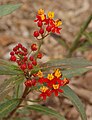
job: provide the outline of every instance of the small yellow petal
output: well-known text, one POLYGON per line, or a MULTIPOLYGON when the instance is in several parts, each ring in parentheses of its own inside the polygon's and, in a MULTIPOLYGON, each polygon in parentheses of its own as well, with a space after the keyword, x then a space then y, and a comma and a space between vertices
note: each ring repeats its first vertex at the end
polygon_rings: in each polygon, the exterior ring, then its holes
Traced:
POLYGON ((61 25, 62 25, 62 21, 59 19, 58 18, 55 22, 55 24, 57 27, 61 25))
POLYGON ((38 15, 40 15, 44 14, 44 10, 43 9, 39 9, 38 11, 38 15))
POLYGON ((62 75, 59 69, 56 69, 54 74, 56 78, 57 77, 58 78, 62 75))
POLYGON ((37 74, 38 77, 41 78, 43 77, 43 73, 40 69, 37 74))
POLYGON ((58 89, 59 88, 59 84, 54 85, 53 83, 53 87, 54 89, 58 89))
POLYGON ((54 79, 54 78, 53 74, 48 74, 47 78, 50 80, 54 79))
POLYGON ((53 19, 54 17, 54 12, 50 12, 52 11, 48 12, 48 18, 53 19))
POLYGON ((43 87, 40 87, 40 91, 42 92, 46 92, 48 89, 49 88, 45 86, 41 86, 43 87))
POLYGON ((45 15, 43 13, 41 16, 40 14, 41 20, 43 20, 45 19, 45 15))

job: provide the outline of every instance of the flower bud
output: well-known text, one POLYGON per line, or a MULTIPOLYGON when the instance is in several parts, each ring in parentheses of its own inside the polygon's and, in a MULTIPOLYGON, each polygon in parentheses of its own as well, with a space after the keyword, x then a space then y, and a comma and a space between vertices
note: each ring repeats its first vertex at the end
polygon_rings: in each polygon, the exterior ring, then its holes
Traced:
POLYGON ((38 37, 39 36, 39 32, 38 31, 34 31, 34 37, 38 37))
POLYGON ((26 82, 24 83, 26 87, 31 87, 32 85, 32 80, 26 80, 28 81, 24 81, 26 82))
POLYGON ((23 64, 19 67, 23 70, 25 70, 27 68, 26 63, 23 64))
POLYGON ((38 53, 37 58, 41 59, 42 57, 42 53, 38 53))
POLYGON ((46 31, 50 32, 51 30, 51 26, 47 26, 46 29, 46 31))
POLYGON ((32 44, 31 46, 31 50, 34 51, 38 50, 37 49, 37 45, 36 44, 32 44))
POLYGON ((10 60, 15 62, 16 60, 16 58, 13 54, 10 58, 10 60))
POLYGON ((39 31, 40 34, 43 34, 44 33, 44 29, 42 27, 39 31))
POLYGON ((42 22, 40 21, 38 21, 37 25, 39 26, 37 27, 42 27, 42 22))
POLYGON ((32 57, 31 55, 29 59, 31 60, 29 61, 31 61, 35 60, 34 59, 33 55, 32 57))
POLYGON ((28 63, 28 69, 33 69, 33 65, 30 63, 28 63))
POLYGON ((36 60, 33 60, 32 63, 35 67, 37 64, 36 60))

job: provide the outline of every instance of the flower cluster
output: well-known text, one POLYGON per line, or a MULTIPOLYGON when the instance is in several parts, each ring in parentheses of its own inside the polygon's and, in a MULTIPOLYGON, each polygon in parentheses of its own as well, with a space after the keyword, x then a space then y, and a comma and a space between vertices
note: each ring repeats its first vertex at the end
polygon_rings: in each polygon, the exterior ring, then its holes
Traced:
POLYGON ((36 81, 34 77, 35 77, 35 74, 31 75, 31 71, 37 64, 37 59, 41 59, 42 57, 42 53, 41 52, 37 52, 38 48, 37 44, 32 44, 30 48, 32 50, 28 53, 27 47, 26 49, 22 44, 18 43, 20 44, 16 45, 10 53, 10 56, 11 54, 10 60, 17 63, 19 67, 24 73, 25 77, 26 77, 25 86, 29 87, 34 86, 36 85, 36 81), (38 54, 35 53, 36 51, 37 53, 38 54), (32 54, 29 54, 30 53, 32 54))
MULTIPOLYGON (((37 61, 36 61, 34 56, 33 55, 29 55, 28 52, 27 48, 26 48, 21 44, 20 43, 14 47, 12 52, 10 52, 11 57, 10 58, 11 61, 17 62, 17 63, 21 70, 22 69, 24 71, 26 71, 28 68, 30 70, 34 68, 32 67, 37 65, 37 61)), ((36 44, 32 44, 31 47, 32 52, 35 52, 37 49, 37 45, 36 44)), ((39 52, 37 58, 40 58, 41 60, 42 54, 40 53, 39 52)))
POLYGON ((47 36, 50 32, 56 33, 60 34, 61 27, 60 29, 59 27, 62 23, 60 19, 55 20, 53 19, 54 17, 54 12, 50 12, 52 11, 48 12, 47 16, 45 15, 47 14, 45 14, 43 9, 39 9, 38 12, 38 14, 36 16, 36 20, 34 21, 38 24, 36 25, 41 29, 34 31, 34 37, 36 37, 36 38, 40 36, 41 35, 43 37, 47 36))
POLYGON ((52 95, 50 94, 55 93, 55 96, 58 96, 58 93, 61 92, 62 94, 63 90, 61 88, 70 82, 69 81, 67 78, 65 78, 62 80, 61 81, 62 75, 59 69, 57 69, 53 72, 55 73, 48 74, 46 78, 44 77, 42 72, 40 70, 37 75, 39 77, 38 81, 42 86, 40 88, 40 93, 41 91, 40 97, 43 97, 44 100, 46 100, 46 97, 52 95))
MULTIPOLYGON (((28 54, 28 52, 27 48, 26 48, 21 44, 20 43, 13 48, 13 51, 10 52, 11 58, 10 56, 10 60, 17 63, 20 69, 24 71, 25 72, 29 71, 27 70, 32 70, 34 67, 35 66, 37 65, 37 60, 35 58, 35 51, 39 50, 38 49, 38 48, 37 44, 32 44, 31 47, 31 54, 28 54)), ((42 53, 38 52, 37 57, 37 58, 41 59, 42 57, 42 53)))

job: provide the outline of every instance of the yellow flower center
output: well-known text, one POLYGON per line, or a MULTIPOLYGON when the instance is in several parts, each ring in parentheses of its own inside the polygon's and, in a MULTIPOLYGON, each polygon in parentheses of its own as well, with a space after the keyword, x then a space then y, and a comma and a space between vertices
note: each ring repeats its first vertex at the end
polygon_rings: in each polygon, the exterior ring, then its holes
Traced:
POLYGON ((51 19, 55 18, 54 17, 54 12, 48 12, 48 17, 51 19))
POLYGON ((54 78, 53 74, 48 74, 47 78, 50 80, 52 80, 54 78))
POLYGON ((43 20, 45 19, 45 15, 43 13, 41 16, 40 14, 41 20, 43 20))
POLYGON ((46 92, 48 89, 49 88, 45 86, 41 86, 43 87, 40 87, 40 91, 42 92, 46 92))
POLYGON ((61 25, 62 25, 62 21, 59 19, 58 18, 55 22, 55 24, 57 27, 61 25))
POLYGON ((40 15, 44 14, 44 10, 43 9, 39 9, 38 11, 38 15, 40 15))
POLYGON ((39 70, 39 72, 37 74, 38 77, 41 78, 43 77, 43 74, 41 70, 39 70))
POLYGON ((60 88, 59 87, 59 84, 55 85, 53 83, 53 88, 56 89, 60 88))
POLYGON ((54 74, 55 76, 55 77, 59 78, 61 76, 61 72, 58 70, 60 69, 56 69, 54 74))

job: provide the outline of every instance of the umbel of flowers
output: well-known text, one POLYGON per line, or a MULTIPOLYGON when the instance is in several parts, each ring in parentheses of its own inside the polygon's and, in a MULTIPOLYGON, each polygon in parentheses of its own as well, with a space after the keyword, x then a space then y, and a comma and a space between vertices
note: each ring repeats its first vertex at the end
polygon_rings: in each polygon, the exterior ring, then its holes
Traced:
POLYGON ((61 81, 62 75, 62 74, 59 69, 56 69, 53 73, 49 74, 48 74, 46 78, 44 77, 42 72, 40 70, 37 75, 39 77, 38 81, 42 86, 40 88, 40 93, 41 91, 40 97, 43 97, 44 101, 45 100, 47 96, 51 96, 52 93, 55 93, 55 96, 58 96, 58 93, 61 92, 62 93, 63 92, 62 87, 69 83, 69 80, 66 78, 65 78, 62 80, 61 81))
POLYGON ((61 27, 60 29, 59 27, 62 23, 63 22, 59 19, 54 20, 54 12, 50 12, 52 11, 48 12, 47 16, 46 14, 45 14, 43 9, 39 9, 38 12, 37 16, 36 14, 36 19, 33 21, 36 22, 38 27, 39 27, 39 30, 34 31, 34 37, 38 38, 39 40, 38 36, 39 38, 40 35, 44 37, 48 35, 50 32, 51 34, 51 32, 60 34, 61 27))
POLYGON ((58 96, 59 91, 61 93, 63 92, 62 87, 69 83, 69 80, 66 78, 62 79, 62 74, 59 69, 57 69, 52 73, 48 74, 47 77, 44 77, 43 72, 39 69, 35 74, 31 71, 37 66, 39 66, 39 64, 37 60, 42 58, 43 56, 41 52, 40 51, 40 47, 41 49, 42 42, 45 37, 51 33, 51 32, 60 34, 61 27, 60 29, 59 27, 62 23, 60 19, 54 20, 54 12, 48 12, 47 16, 46 14, 45 14, 43 9, 39 9, 35 19, 34 22, 36 22, 39 30, 34 31, 34 36, 38 41, 39 44, 38 45, 34 43, 30 45, 30 51, 28 51, 28 49, 21 44, 16 45, 10 53, 11 57, 10 58, 11 61, 16 62, 20 70, 21 69, 23 71, 25 78, 25 79, 24 83, 27 88, 36 87, 38 88, 36 89, 40 92, 39 97, 42 97, 45 101, 47 96, 48 97, 52 95, 51 94, 55 93, 55 96, 58 96), (39 90, 38 87, 38 86, 40 86, 39 90))

